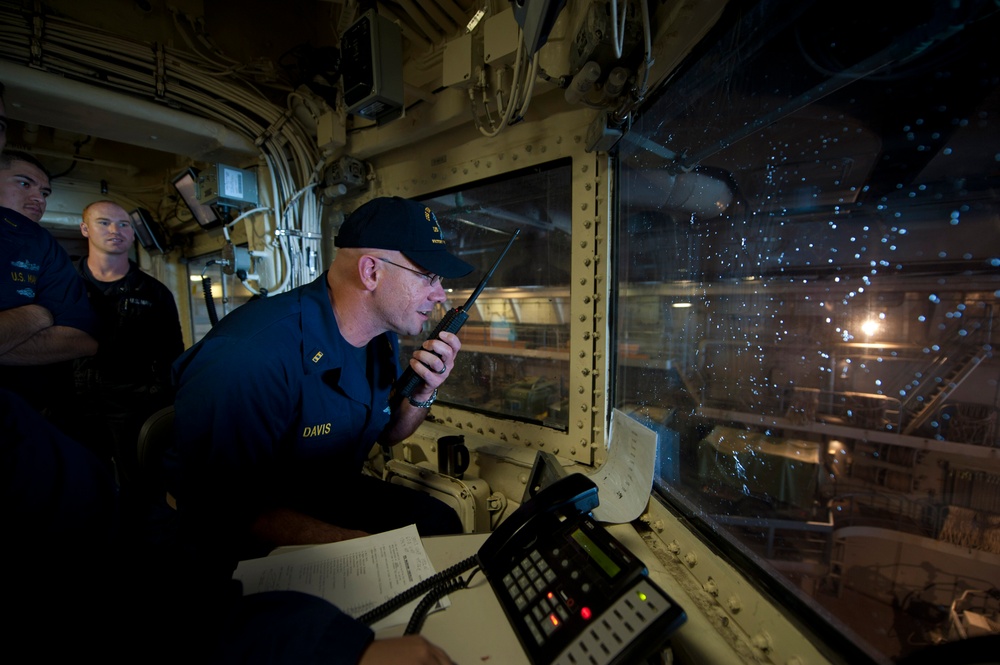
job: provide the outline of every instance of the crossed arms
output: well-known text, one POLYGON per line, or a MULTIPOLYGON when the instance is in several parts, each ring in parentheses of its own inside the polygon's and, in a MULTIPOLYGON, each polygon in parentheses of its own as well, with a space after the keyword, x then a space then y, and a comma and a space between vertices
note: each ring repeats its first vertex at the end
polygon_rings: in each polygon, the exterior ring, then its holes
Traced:
POLYGON ((46 308, 35 304, 29 304, 0 312, 0 365, 33 365, 48 364, 95 354, 97 350, 97 341, 84 331, 73 327, 55 325, 52 315, 46 308))

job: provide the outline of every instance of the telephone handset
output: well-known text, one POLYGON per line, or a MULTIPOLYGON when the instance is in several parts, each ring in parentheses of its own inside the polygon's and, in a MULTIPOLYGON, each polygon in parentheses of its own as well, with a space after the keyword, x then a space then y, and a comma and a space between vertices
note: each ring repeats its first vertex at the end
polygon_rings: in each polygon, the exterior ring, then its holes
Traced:
POLYGON ((546 521, 558 521, 563 515, 576 516, 590 512, 599 505, 597 486, 583 474, 576 473, 567 476, 542 490, 531 499, 525 502, 495 529, 477 553, 478 560, 484 571, 502 565, 501 559, 508 557, 512 548, 523 548, 535 541, 540 532, 538 528, 546 521))
POLYGON ((596 485, 586 476, 576 473, 563 477, 536 494, 495 529, 477 554, 479 565, 498 598, 533 665, 570 664, 617 665, 636 662, 656 650, 687 619, 683 610, 648 578, 646 567, 588 514, 599 504, 596 485))

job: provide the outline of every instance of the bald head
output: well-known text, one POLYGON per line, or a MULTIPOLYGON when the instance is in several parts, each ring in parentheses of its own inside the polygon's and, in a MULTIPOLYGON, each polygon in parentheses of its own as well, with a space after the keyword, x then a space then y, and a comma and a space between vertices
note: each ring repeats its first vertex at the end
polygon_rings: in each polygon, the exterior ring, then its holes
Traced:
POLYGON ((92 203, 85 208, 82 214, 81 233, 88 241, 91 254, 118 255, 127 255, 135 240, 134 230, 128 212, 118 204, 112 201, 105 200, 92 203))

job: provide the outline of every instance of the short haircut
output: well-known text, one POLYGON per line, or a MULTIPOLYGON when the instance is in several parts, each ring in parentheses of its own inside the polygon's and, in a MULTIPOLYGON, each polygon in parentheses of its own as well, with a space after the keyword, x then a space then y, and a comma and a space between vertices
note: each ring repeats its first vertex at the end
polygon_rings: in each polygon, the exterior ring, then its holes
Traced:
POLYGON ((6 170, 12 168, 14 162, 21 161, 31 164, 43 172, 48 179, 51 180, 51 175, 47 168, 36 158, 29 153, 17 150, 6 150, 0 154, 0 169, 6 170))
POLYGON ((124 210, 123 206, 117 202, 109 199, 95 201, 90 203, 82 210, 81 215, 85 221, 88 212, 92 207, 103 204, 107 204, 114 205, 124 210))

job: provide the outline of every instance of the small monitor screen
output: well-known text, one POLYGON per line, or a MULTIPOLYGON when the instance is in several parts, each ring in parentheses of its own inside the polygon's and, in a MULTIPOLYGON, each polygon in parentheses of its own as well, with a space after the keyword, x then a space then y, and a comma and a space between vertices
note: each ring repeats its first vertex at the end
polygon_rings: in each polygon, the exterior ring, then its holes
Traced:
POLYGON ((614 562, 608 554, 607 554, 581 530, 579 528, 570 535, 601 569, 611 578, 615 577, 621 570, 620 566, 614 562))
POLYGON ((207 229, 220 225, 223 219, 213 207, 200 203, 197 192, 197 170, 190 168, 177 176, 173 181, 173 185, 185 203, 200 226, 207 229))
POLYGON ((160 228, 153 219, 149 211, 140 208, 132 211, 129 214, 136 238, 144 249, 149 252, 158 251, 162 253, 166 253, 166 243, 160 228))

